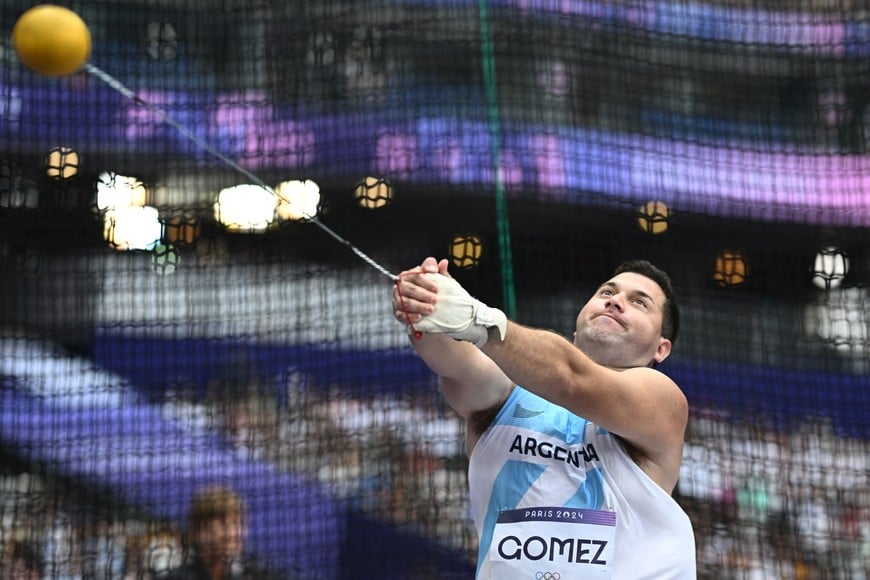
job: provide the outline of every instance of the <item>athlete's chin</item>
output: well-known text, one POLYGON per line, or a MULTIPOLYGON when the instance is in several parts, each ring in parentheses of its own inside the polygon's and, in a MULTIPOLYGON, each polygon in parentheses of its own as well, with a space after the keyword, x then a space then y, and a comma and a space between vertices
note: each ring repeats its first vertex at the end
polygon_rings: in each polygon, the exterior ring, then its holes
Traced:
POLYGON ((611 348, 624 343, 624 337, 622 332, 615 331, 614 328, 588 327, 575 335, 575 344, 582 345, 588 345, 592 347, 599 345, 611 348))
POLYGON ((617 337, 607 334, 597 333, 593 335, 577 335, 575 341, 575 345, 595 362, 607 366, 612 366, 614 362, 620 363, 624 363, 626 354, 624 342, 617 337))

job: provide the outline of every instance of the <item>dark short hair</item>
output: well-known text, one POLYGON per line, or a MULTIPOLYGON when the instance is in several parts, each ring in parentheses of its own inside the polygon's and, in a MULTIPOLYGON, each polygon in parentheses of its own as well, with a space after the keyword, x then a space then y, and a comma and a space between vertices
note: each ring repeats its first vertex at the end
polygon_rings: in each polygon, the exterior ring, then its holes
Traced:
POLYGON ((646 260, 632 260, 621 263, 613 272, 613 276, 627 272, 639 274, 652 280, 661 288, 665 296, 666 300, 663 306, 662 333, 663 337, 675 343, 679 331, 680 321, 679 311, 670 277, 662 270, 646 260))

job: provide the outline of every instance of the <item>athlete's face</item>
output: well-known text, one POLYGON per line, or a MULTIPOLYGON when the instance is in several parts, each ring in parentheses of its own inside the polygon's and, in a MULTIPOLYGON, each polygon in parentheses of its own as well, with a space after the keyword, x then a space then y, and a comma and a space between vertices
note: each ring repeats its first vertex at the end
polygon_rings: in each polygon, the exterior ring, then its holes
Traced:
POLYGON ((671 342, 661 336, 665 297, 664 293, 657 283, 646 277, 632 272, 624 272, 612 278, 600 286, 593 297, 589 300, 577 316, 574 344, 599 364, 616 368, 625 368, 650 365, 664 360, 670 354, 671 342))

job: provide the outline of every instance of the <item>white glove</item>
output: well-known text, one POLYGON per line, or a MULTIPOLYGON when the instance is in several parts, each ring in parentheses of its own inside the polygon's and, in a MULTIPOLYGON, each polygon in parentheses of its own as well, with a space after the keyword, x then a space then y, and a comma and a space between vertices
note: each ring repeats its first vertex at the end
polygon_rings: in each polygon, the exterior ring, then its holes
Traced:
POLYGON ((481 347, 485 345, 489 337, 488 328, 497 327, 500 341, 505 339, 507 327, 507 317, 501 310, 489 307, 473 297, 454 279, 441 274, 429 273, 425 275, 434 280, 438 287, 438 298, 433 312, 424 316, 415 326, 420 332, 443 334, 455 339, 467 341, 481 347))

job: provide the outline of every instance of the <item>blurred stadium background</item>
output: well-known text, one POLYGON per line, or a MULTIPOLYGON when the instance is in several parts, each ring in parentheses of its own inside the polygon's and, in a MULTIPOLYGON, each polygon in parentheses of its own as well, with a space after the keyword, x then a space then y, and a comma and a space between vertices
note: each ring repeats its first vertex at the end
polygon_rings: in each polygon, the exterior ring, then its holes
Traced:
POLYGON ((570 335, 578 307, 619 260, 647 258, 669 270, 683 299, 684 325, 675 353, 663 368, 686 390, 692 412, 677 498, 694 520, 700 578, 867 578, 870 574, 870 298, 870 75, 870 9, 852 0, 613 0, 371 1, 103 0, 64 3, 88 21, 95 44, 90 62, 117 78, 147 104, 128 98, 87 72, 57 79, 41 78, 20 65, 7 42, 13 23, 33 2, 5 0, 0 8, 0 398, 0 543, 5 563, 21 545, 37 556, 46 578, 158 578, 182 554, 186 508, 196 488, 219 481, 236 487, 250 508, 247 565, 263 575, 333 578, 471 578, 477 541, 468 514, 461 423, 439 400, 435 378, 415 358, 389 312, 390 280, 309 221, 314 215, 393 273, 432 255, 451 258, 453 272, 476 296, 508 311, 516 320, 570 335), (156 111, 169 116, 282 194, 279 201, 172 127, 156 111))

